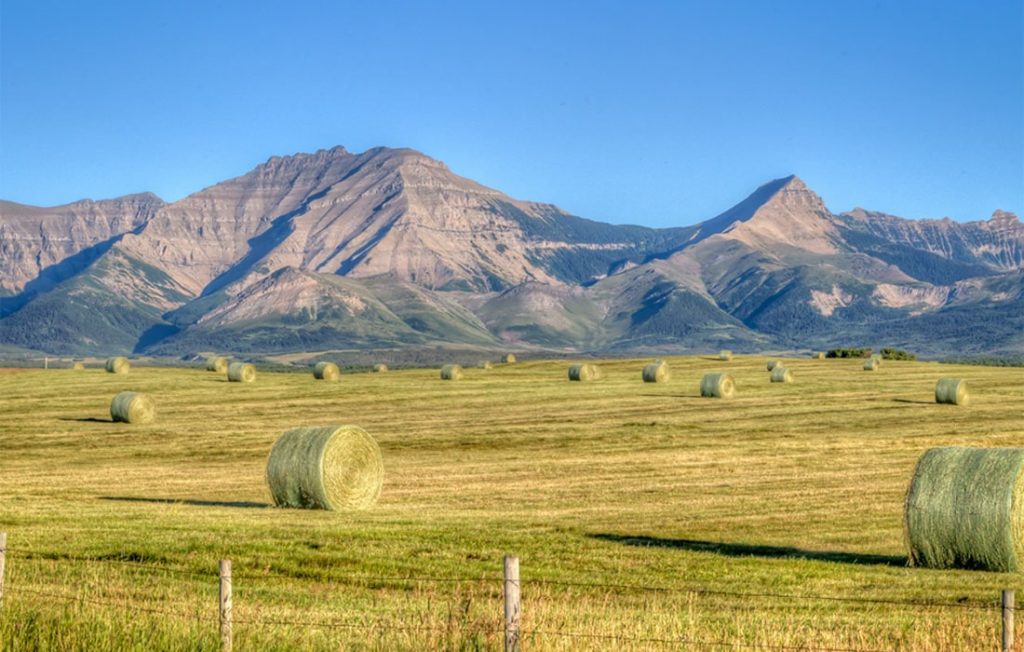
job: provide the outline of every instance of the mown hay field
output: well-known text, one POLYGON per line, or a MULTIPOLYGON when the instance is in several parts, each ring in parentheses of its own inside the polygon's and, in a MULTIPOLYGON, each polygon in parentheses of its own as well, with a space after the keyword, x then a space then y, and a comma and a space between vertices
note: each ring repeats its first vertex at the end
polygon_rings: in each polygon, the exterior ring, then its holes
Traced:
POLYGON ((730 362, 700 356, 664 358, 672 369, 671 383, 643 384, 640 372, 647 360, 601 360, 602 381, 569 383, 564 361, 524 362, 487 370, 466 367, 461 383, 443 382, 436 368, 342 375, 337 383, 316 382, 311 375, 260 371, 253 384, 234 383, 203 370, 133 367, 128 375, 63 370, 0 372, 0 529, 8 533, 7 583, 0 618, 0 649, 217 649, 217 559, 233 559, 235 650, 501 649, 501 556, 511 552, 522 560, 524 650, 717 649, 696 642, 804 649, 995 650, 1000 630, 998 590, 1021 587, 1019 574, 907 568, 902 528, 904 495, 920 453, 937 445, 1024 447, 1024 373, 1019 369, 889 361, 875 373, 864 374, 861 360, 782 360, 794 372, 794 384, 769 383, 765 357, 737 356, 730 362), (298 425, 358 424, 378 440, 385 464, 384 491, 371 511, 337 512, 272 508, 264 476, 268 452, 281 433, 298 425), (124 389, 152 396, 159 418, 146 426, 110 422, 110 399, 124 389), (935 404, 935 382, 944 375, 964 378, 973 389, 970 407, 935 404), (701 399, 698 387, 702 373, 727 370, 737 382, 735 399, 701 399))

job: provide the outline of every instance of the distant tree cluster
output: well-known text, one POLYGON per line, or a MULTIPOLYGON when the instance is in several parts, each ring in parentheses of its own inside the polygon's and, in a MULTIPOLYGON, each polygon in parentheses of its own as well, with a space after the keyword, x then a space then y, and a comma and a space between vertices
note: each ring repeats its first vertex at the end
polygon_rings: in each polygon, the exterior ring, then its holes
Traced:
POLYGON ((913 361, 917 359, 917 355, 900 349, 887 347, 881 349, 880 353, 885 360, 904 360, 913 361))
POLYGON ((872 348, 837 348, 826 351, 826 358, 866 358, 871 356, 872 352, 872 348))

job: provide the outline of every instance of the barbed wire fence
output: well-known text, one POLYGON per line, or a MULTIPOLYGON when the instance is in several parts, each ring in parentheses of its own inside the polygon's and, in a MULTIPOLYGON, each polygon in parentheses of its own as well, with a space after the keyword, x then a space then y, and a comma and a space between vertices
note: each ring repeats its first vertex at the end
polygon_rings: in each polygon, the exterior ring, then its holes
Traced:
MULTIPOLYGON (((6 594, 13 588, 14 592, 65 604, 73 603, 111 608, 134 614, 149 614, 218 628, 221 652, 232 652, 235 625, 255 628, 278 627, 297 627, 333 630, 382 630, 442 634, 451 628, 361 619, 353 620, 270 617, 266 618, 234 618, 234 579, 261 580, 276 576, 263 572, 234 574, 231 559, 220 560, 218 567, 207 572, 122 558, 84 558, 58 557, 34 551, 7 547, 7 534, 0 531, 0 617, 3 613, 6 594), (217 580, 216 610, 196 604, 191 609, 173 608, 147 601, 135 595, 107 596, 86 596, 28 586, 6 586, 5 581, 8 557, 54 561, 70 561, 120 565, 134 571, 147 571, 209 584, 217 580)), ((1014 637, 1015 612, 1024 608, 1016 606, 1014 590, 1002 590, 998 602, 909 600, 798 593, 724 590, 699 586, 663 586, 566 580, 540 577, 520 578, 518 557, 506 555, 502 575, 471 576, 330 574, 331 580, 355 583, 413 583, 454 584, 481 583, 500 587, 503 610, 493 626, 472 628, 474 633, 495 635, 503 639, 504 652, 522 652, 525 640, 558 639, 601 644, 628 643, 655 647, 682 646, 687 649, 712 650, 748 650, 816 652, 890 652, 885 650, 857 647, 815 646, 714 640, 689 636, 643 636, 522 627, 522 585, 599 589, 619 594, 630 592, 711 596, 743 600, 784 600, 899 607, 914 609, 961 610, 972 612, 999 612, 1001 619, 999 649, 1003 652, 1016 652, 1014 637)))

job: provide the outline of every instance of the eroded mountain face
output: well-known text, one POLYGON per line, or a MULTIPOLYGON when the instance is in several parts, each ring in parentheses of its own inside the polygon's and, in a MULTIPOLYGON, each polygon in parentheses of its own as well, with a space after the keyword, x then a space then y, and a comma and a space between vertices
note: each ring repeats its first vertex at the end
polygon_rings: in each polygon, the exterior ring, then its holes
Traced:
POLYGON ((33 281, 50 287, 84 269, 120 237, 146 224, 165 203, 150 192, 108 200, 84 200, 61 206, 45 208, 0 201, 0 296, 20 294, 33 281))
POLYGON ((340 148, 270 159, 247 174, 210 187, 169 205, 149 194, 43 209, 5 202, 0 205, 0 292, 7 293, 0 310, 0 342, 54 352, 146 351, 181 354, 202 347, 267 352, 353 346, 420 346, 441 342, 491 346, 516 345, 594 351, 730 347, 735 349, 859 342, 899 344, 900 328, 919 337, 921 323, 943 322, 945 312, 981 315, 978 326, 940 344, 964 351, 1018 350, 1024 343, 1005 327, 987 328, 995 318, 1024 325, 1024 227, 1016 216, 998 210, 988 221, 909 220, 859 209, 836 216, 798 177, 788 177, 765 184, 733 208, 694 227, 661 229, 603 224, 567 214, 554 206, 517 200, 452 173, 444 164, 412 150, 378 148, 355 154, 340 148))

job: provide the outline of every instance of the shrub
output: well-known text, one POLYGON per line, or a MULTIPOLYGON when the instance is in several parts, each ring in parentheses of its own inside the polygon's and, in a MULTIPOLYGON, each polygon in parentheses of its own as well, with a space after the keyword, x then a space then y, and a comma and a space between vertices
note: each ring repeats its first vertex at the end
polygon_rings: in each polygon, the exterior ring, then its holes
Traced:
POLYGON ((838 348, 827 351, 826 356, 828 358, 863 358, 870 357, 872 353, 872 348, 838 348))
POLYGON ((886 347, 888 348, 882 348, 880 352, 884 360, 902 360, 913 361, 917 359, 917 355, 900 349, 886 347))

